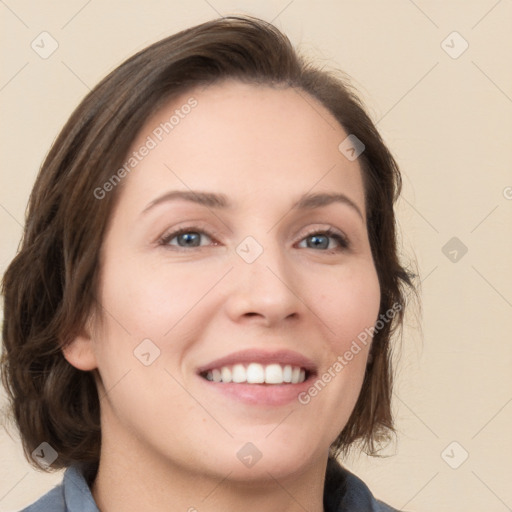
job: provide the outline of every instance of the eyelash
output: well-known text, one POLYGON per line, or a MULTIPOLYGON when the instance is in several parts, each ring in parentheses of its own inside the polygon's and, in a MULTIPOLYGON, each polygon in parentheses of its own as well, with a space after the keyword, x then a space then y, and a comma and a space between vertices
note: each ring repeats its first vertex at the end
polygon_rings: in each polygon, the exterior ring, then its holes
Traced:
MULTIPOLYGON (((203 234, 213 240, 214 236, 207 231, 194 226, 187 226, 162 236, 159 241, 159 245, 173 248, 173 250, 184 251, 188 251, 192 249, 199 249, 202 247, 193 247, 187 248, 173 245, 171 246, 169 242, 182 234, 191 233, 203 234)), ((350 244, 346 237, 332 228, 328 228, 321 230, 312 230, 302 237, 299 241, 300 242, 314 235, 324 235, 336 240, 340 247, 333 249, 324 249, 320 251, 330 254, 334 254, 340 251, 346 250, 350 248, 350 244)), ((309 249, 313 249, 315 248, 305 247, 309 249)))

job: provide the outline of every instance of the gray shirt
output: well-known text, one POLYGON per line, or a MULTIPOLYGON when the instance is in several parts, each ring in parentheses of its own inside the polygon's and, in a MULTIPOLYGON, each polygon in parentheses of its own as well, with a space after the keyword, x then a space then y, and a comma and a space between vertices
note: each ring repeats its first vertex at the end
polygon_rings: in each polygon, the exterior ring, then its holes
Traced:
MULTIPOLYGON (((374 498, 365 483, 333 460, 329 458, 324 489, 324 504, 325 512, 400 512, 395 509, 374 498)), ((57 486, 21 512, 99 512, 83 472, 78 466, 71 466, 65 471, 62 483, 57 486)))

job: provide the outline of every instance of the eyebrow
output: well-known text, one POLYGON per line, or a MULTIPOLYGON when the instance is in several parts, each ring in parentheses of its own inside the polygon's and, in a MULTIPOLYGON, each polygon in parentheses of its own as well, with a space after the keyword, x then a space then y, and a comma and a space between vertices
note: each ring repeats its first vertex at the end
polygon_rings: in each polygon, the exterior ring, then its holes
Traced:
MULTIPOLYGON (((165 202, 179 199, 184 200, 215 209, 232 209, 233 205, 225 194, 197 191, 170 191, 160 196, 148 204, 141 213, 144 213, 156 206, 165 202)), ((324 207, 334 203, 339 203, 347 205, 357 213, 362 220, 364 220, 363 214, 357 204, 347 196, 341 193, 305 193, 292 205, 292 209, 304 210, 313 209, 324 207)))

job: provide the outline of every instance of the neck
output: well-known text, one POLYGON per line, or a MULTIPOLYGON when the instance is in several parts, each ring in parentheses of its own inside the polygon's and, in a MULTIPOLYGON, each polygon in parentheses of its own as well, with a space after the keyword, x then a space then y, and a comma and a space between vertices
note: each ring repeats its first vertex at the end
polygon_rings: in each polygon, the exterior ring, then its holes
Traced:
POLYGON ((155 456, 148 455, 148 449, 143 450, 136 443, 117 437, 113 443, 108 435, 102 438, 102 448, 98 472, 91 488, 93 496, 101 512, 127 512, 143 510, 149 512, 172 511, 203 512, 224 512, 234 510, 244 510, 244 512, 276 511, 283 512, 323 512, 323 500, 324 482, 327 460, 320 459, 308 466, 278 479, 274 478, 270 469, 261 478, 253 480, 243 480, 235 478, 228 470, 225 474, 194 471, 155 456))

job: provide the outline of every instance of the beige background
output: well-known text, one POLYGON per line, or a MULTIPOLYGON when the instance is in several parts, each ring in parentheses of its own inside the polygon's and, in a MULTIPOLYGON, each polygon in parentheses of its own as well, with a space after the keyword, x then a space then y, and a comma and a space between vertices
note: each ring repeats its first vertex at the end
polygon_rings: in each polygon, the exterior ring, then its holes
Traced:
MULTIPOLYGON (((420 512, 436 510, 499 512, 512 509, 511 465, 512 455, 512 340, 512 274, 510 264, 512 252, 512 2, 508 0, 435 1, 431 0, 355 1, 243 1, 215 0, 130 2, 90 0, 55 1, 1 0, 0 5, 3 67, 0 78, 0 103, 2 108, 0 213, 1 233, 0 263, 2 272, 16 252, 28 196, 40 163, 70 113, 89 89, 124 59, 153 42, 179 30, 224 14, 249 13, 274 22, 299 46, 328 65, 339 66, 353 77, 384 137, 399 161, 404 177, 404 192, 398 208, 405 258, 417 258, 423 289, 422 335, 411 315, 405 333, 394 405, 399 433, 396 444, 385 451, 395 455, 381 460, 364 457, 347 460, 348 466, 363 478, 378 497, 401 509, 420 512), (30 46, 46 30, 60 45, 48 59, 41 58, 30 46), (453 236, 468 248, 465 255, 451 247, 441 250, 453 236)), ((61 479, 61 473, 49 475, 33 470, 23 458, 18 441, 0 433, 0 511, 14 511, 31 502, 61 479)))

